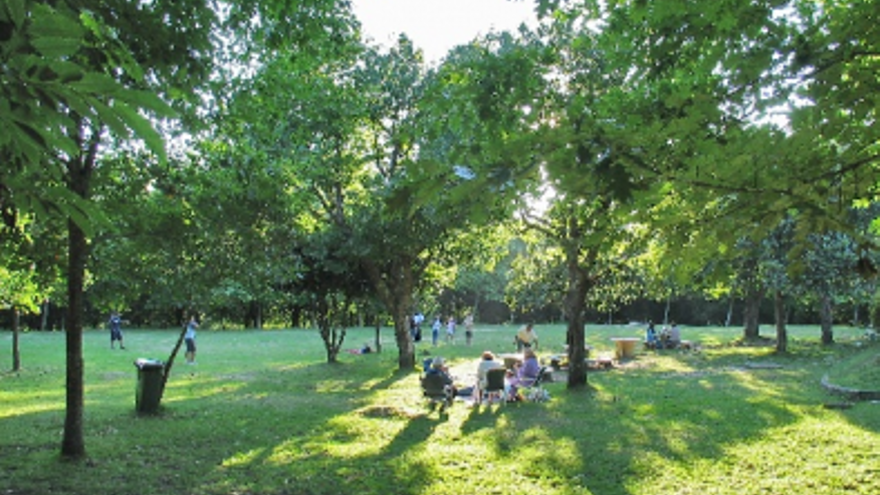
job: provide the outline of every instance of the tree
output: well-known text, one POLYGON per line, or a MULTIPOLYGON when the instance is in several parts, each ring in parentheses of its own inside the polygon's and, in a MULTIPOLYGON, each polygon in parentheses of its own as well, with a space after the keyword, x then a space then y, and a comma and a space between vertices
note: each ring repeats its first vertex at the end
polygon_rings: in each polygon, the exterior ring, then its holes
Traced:
POLYGON ((305 302, 315 316, 320 334, 325 345, 328 363, 335 363, 342 348, 346 334, 345 328, 350 320, 348 316, 356 302, 369 299, 370 281, 360 264, 360 259, 356 256, 357 246, 346 235, 343 230, 331 227, 304 235, 295 246, 292 255, 296 269, 297 275, 287 287, 305 302))
POLYGON ((855 269, 858 261, 856 246, 852 238, 841 233, 831 232, 811 235, 812 247, 803 253, 802 265, 798 266, 799 280, 810 299, 818 305, 821 324, 821 342, 826 345, 834 343, 833 330, 833 308, 836 302, 844 299, 852 289, 852 280, 858 277, 855 269))
POLYGON ((18 372, 21 368, 21 357, 19 344, 20 326, 20 314, 21 310, 36 311, 40 297, 40 293, 35 280, 35 275, 32 270, 25 267, 9 269, 15 266, 14 261, 9 259, 8 251, 4 249, 4 255, 0 256, 0 308, 10 308, 13 315, 13 321, 12 332, 13 336, 12 345, 12 371, 18 372))
MULTIPOLYGON (((103 5, 71 5, 61 2, 53 6, 22 0, 4 3, 0 19, 4 33, 1 43, 3 89, 0 105, 11 110, 2 112, 5 126, 14 130, 0 148, 12 167, 2 178, 5 192, 4 209, 46 216, 50 207, 67 218, 68 230, 67 398, 65 425, 61 451, 63 457, 77 459, 85 456, 82 422, 83 413, 83 368, 81 344, 84 270, 88 253, 87 236, 91 229, 90 218, 97 214, 89 205, 89 185, 98 156, 98 148, 106 129, 123 138, 135 131, 150 149, 160 155, 164 154, 162 140, 137 109, 153 111, 165 116, 171 113, 156 95, 139 90, 146 77, 134 57, 131 46, 123 43, 130 32, 114 32, 107 22, 116 11, 103 5)), ((155 3, 152 13, 163 18, 162 6, 155 3)))

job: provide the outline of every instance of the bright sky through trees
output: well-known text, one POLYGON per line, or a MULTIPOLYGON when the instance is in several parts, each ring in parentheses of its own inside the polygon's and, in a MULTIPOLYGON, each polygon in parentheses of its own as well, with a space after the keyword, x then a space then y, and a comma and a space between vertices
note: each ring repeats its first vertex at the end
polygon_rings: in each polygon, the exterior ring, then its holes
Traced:
POLYGON ((436 63, 454 46, 467 43, 476 37, 494 31, 514 30, 523 22, 532 23, 536 21, 534 2, 525 0, 353 0, 353 8, 363 27, 365 35, 384 47, 393 44, 399 34, 404 33, 412 39, 416 47, 422 49, 427 63, 436 63))

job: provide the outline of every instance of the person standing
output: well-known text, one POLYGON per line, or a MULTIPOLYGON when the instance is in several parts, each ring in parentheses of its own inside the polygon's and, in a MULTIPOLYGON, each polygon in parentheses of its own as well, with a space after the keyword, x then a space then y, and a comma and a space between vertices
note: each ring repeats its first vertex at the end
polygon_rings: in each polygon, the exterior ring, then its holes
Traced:
POLYGON ((116 312, 112 312, 108 324, 110 331, 111 345, 111 349, 115 349, 115 342, 118 341, 119 343, 120 349, 125 349, 123 342, 123 338, 121 328, 122 321, 120 315, 116 312))
POLYGON ((447 343, 454 344, 455 342, 455 338, 456 322, 454 316, 450 316, 448 319, 447 324, 446 339, 447 343))
POLYGON ((414 316, 415 327, 414 342, 421 342, 422 338, 421 326, 425 319, 424 315, 420 312, 416 312, 414 316))
POLYGON ((194 315, 193 315, 187 325, 184 337, 186 347, 186 351, 185 355, 187 364, 196 364, 195 358, 196 356, 196 330, 199 326, 199 324, 194 315))
POLYGON ((472 343, 473 333, 474 319, 473 315, 469 312, 465 317, 463 322, 465 327, 465 331, 466 343, 469 347, 472 343))
POLYGON ((435 348, 438 344, 439 334, 442 325, 440 315, 436 316, 432 325, 432 343, 435 348))

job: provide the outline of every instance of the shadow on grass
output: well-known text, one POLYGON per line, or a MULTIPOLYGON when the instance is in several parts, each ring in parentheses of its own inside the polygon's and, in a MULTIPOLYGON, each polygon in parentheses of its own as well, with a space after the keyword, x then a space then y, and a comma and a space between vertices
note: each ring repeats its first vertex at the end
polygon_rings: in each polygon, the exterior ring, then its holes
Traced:
MULTIPOLYGON (((494 436, 497 454, 512 459, 526 459, 530 467, 522 471, 527 480, 555 479, 569 487, 610 495, 628 495, 639 482, 658 475, 650 460, 659 458, 683 466, 702 460, 722 460, 731 445, 760 438, 767 429, 791 424, 799 419, 789 408, 789 402, 809 401, 805 383, 807 372, 770 370, 750 371, 703 361, 699 368, 690 366, 677 355, 663 358, 674 362, 669 371, 636 368, 589 374, 591 387, 568 392, 561 383, 550 385, 553 400, 546 404, 516 404, 500 412, 506 426, 494 436)), ((490 427, 478 413, 472 413, 461 428, 465 433, 474 433, 490 427)))
MULTIPOLYGON (((419 392, 417 374, 394 371, 391 359, 357 359, 331 366, 323 363, 268 366, 264 369, 205 371, 200 368, 172 375, 160 417, 142 418, 132 416, 131 378, 123 379, 125 406, 90 407, 86 422, 87 445, 92 458, 87 467, 55 464, 63 410, 31 411, 0 421, 0 486, 10 487, 10 494, 51 493, 106 495, 118 493, 248 494, 318 494, 365 493, 413 495, 432 490, 435 484, 448 484, 450 493, 480 479, 482 489, 507 493, 586 493, 616 495, 651 492, 645 486, 658 476, 656 460, 681 467, 686 475, 687 466, 701 461, 720 462, 730 447, 760 438, 767 429, 789 426, 800 418, 790 407, 815 403, 814 370, 803 363, 825 358, 821 348, 800 357, 779 357, 761 353, 643 356, 626 368, 590 375, 590 389, 568 392, 564 383, 548 384, 553 399, 547 403, 467 408, 457 402, 447 416, 428 412, 419 392), (780 361, 782 369, 747 369, 742 363, 752 359, 780 361), (489 462, 500 474, 479 477, 473 466, 489 462)), ((106 382, 95 388, 105 395, 114 385, 106 382)))

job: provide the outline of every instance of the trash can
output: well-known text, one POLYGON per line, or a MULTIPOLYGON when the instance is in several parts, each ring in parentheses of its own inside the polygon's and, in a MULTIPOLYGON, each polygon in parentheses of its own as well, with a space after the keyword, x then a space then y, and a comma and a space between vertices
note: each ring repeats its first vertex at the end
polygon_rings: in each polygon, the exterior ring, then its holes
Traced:
POLYGON ((158 410, 162 392, 162 383, 164 367, 164 363, 159 360, 143 358, 139 358, 134 363, 138 370, 138 376, 136 394, 136 411, 140 413, 156 414, 158 410))

